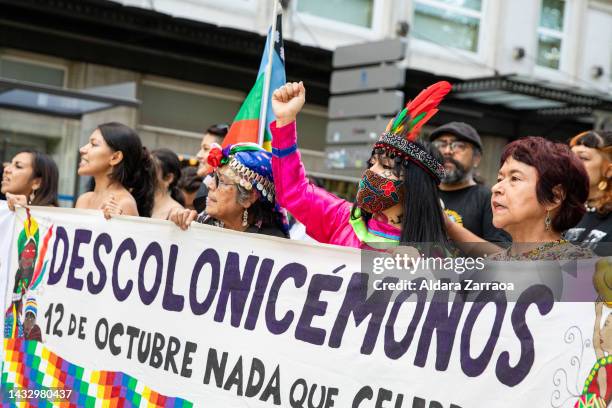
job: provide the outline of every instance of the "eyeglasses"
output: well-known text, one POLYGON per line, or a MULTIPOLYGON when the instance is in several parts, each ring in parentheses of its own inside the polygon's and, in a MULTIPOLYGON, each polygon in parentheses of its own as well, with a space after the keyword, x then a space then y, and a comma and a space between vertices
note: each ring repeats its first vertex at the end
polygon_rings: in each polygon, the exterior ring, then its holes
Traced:
POLYGON ((235 185, 235 183, 227 183, 220 179, 220 178, 217 172, 215 171, 213 174, 214 184, 216 188, 220 188, 227 187, 235 185))
POLYGON ((449 147, 451 151, 457 151, 462 152, 466 150, 468 146, 468 143, 463 141, 454 141, 449 143, 444 141, 437 140, 437 141, 432 142, 432 144, 436 149, 441 150, 446 148, 449 147))

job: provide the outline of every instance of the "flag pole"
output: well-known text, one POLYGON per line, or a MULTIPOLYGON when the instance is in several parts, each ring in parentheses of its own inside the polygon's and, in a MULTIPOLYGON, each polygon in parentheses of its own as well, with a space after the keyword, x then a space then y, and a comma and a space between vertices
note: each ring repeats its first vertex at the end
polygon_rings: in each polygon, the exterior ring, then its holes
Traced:
POLYGON ((270 89, 272 62, 273 53, 275 48, 276 32, 276 26, 278 10, 278 0, 274 0, 273 13, 273 19, 270 33, 268 54, 267 59, 267 64, 265 72, 264 85, 259 121, 258 145, 263 146, 266 127, 266 116, 268 108, 268 104, 270 89))

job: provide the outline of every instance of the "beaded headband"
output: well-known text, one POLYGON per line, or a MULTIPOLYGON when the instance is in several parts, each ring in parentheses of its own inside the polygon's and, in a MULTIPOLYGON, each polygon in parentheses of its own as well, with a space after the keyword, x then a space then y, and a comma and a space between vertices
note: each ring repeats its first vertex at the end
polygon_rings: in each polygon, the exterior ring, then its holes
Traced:
POLYGON ((233 176, 227 175, 233 182, 250 191, 254 188, 258 190, 261 198, 266 200, 273 204, 275 203, 275 188, 272 180, 271 159, 271 154, 254 143, 238 143, 240 144, 230 145, 222 149, 219 145, 214 144, 208 156, 208 164, 215 169, 221 166, 228 165, 234 174, 233 176))
POLYGON ((237 175, 237 179, 232 180, 249 191, 254 187, 260 192, 262 196, 272 203, 274 203, 275 190, 274 183, 244 165, 234 158, 231 158, 229 162, 229 166, 237 175))
POLYGON ((422 168, 439 183, 445 174, 445 170, 442 164, 419 145, 402 137, 388 133, 384 133, 374 146, 374 152, 384 154, 392 159, 399 157, 405 166, 412 162, 418 165, 422 168))
POLYGON ((422 126, 434 115, 438 112, 437 107, 445 95, 451 91, 451 84, 442 80, 430 86, 418 94, 416 98, 410 101, 406 106, 394 119, 390 121, 386 129, 374 146, 374 151, 385 154, 394 159, 398 157, 407 165, 411 162, 416 164, 426 171, 438 184, 444 176, 444 168, 442 164, 415 142, 422 126))

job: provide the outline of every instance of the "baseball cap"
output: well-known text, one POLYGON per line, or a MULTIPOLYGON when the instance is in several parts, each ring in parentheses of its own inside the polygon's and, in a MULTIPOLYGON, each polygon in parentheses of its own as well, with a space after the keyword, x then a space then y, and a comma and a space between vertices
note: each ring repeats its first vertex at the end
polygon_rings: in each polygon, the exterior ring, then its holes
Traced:
POLYGON ((445 134, 452 134, 459 140, 467 141, 478 147, 479 150, 482 150, 482 144, 481 139, 477 131, 473 127, 466 123, 462 122, 450 122, 437 128, 430 134, 429 141, 431 142, 445 134))

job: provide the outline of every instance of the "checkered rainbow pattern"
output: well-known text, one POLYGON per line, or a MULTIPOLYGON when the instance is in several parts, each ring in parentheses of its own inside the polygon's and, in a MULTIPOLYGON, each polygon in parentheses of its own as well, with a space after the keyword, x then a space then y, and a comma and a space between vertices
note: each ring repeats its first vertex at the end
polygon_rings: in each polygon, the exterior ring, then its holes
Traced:
POLYGON ((43 343, 18 339, 4 339, 5 354, 0 383, 1 390, 16 389, 24 389, 39 390, 52 388, 73 389, 69 401, 53 402, 42 400, 31 400, 24 402, 9 401, 7 392, 2 391, 0 406, 5 407, 83 407, 193 407, 192 403, 182 399, 164 396, 152 390, 136 379, 126 374, 119 372, 89 370, 70 363, 48 350, 43 343))

